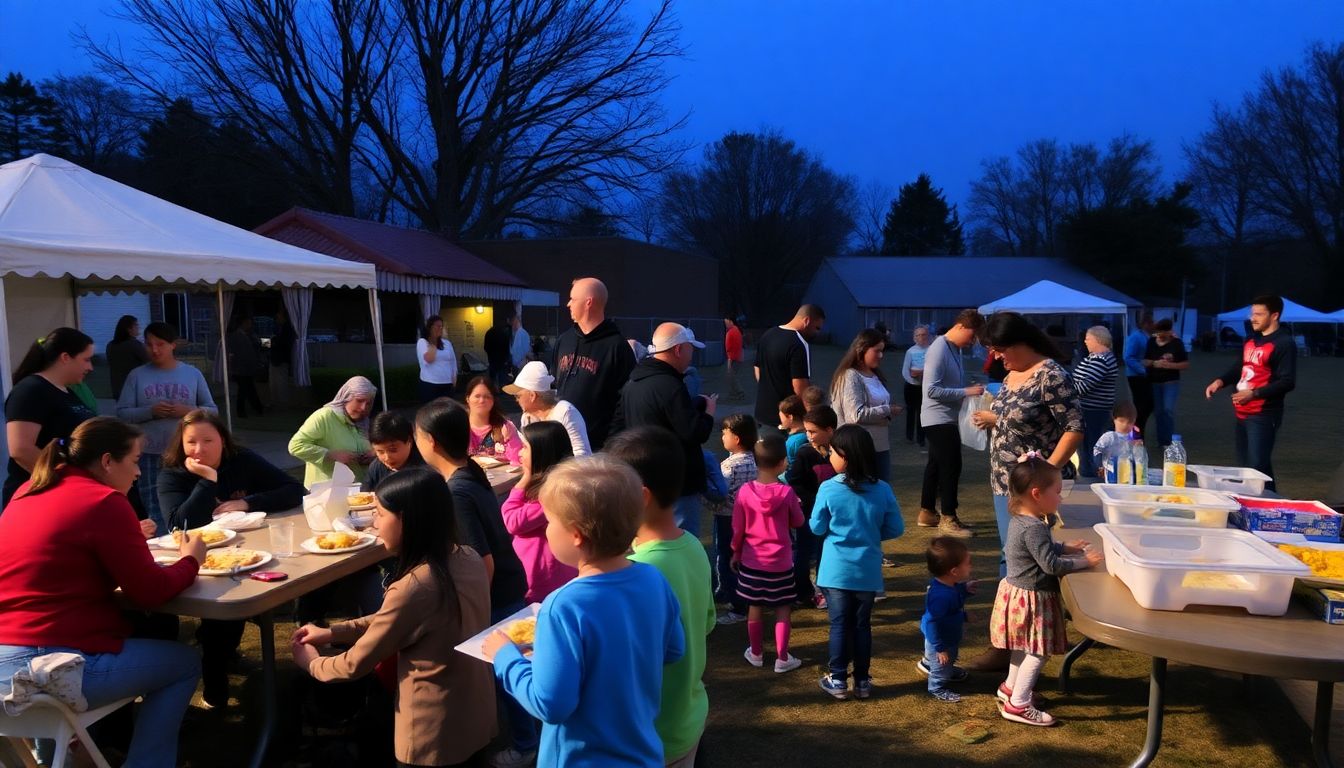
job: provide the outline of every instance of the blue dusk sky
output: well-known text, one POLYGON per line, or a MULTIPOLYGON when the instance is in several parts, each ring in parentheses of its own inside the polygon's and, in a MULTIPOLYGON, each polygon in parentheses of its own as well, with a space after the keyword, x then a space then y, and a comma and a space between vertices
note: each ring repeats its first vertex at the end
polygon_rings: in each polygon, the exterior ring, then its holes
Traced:
MULTIPOLYGON (((773 0, 686 0, 676 6, 687 58, 669 65, 674 79, 664 98, 670 115, 690 115, 683 138, 694 145, 687 159, 698 160, 704 144, 731 130, 777 129, 862 184, 875 179, 894 188, 927 171, 953 202, 964 202, 982 159, 1012 153, 1021 143, 1042 137, 1099 143, 1125 132, 1154 141, 1168 181, 1177 178, 1185 168, 1180 147, 1204 130, 1212 102, 1236 103, 1265 70, 1298 64, 1309 42, 1344 40, 1344 3, 1301 0, 1181 0, 960 2, 773 0)), ((82 23, 97 37, 135 38, 136 29, 108 18, 110 0, 0 0, 0 71, 20 71, 31 79, 90 71, 90 62, 70 35, 82 23)), ((653 0, 633 0, 632 13, 645 13, 653 0)))

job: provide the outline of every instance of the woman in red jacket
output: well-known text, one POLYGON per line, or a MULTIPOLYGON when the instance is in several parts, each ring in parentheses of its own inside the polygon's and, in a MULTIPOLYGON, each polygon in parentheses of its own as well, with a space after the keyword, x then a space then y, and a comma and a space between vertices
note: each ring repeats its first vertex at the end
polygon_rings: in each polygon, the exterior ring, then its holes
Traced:
POLYGON ((178 730, 201 673, 196 651, 176 642, 129 638, 130 629, 113 594, 119 587, 136 606, 152 610, 192 585, 207 548, 197 536, 184 536, 178 562, 161 568, 152 558, 126 494, 139 475, 140 430, 112 418, 96 417, 81 423, 68 438, 52 440, 37 457, 30 480, 19 488, 0 519, 0 694, 7 693, 14 673, 35 657, 58 651, 84 655, 82 693, 92 709, 129 696, 143 696, 127 758, 128 766, 176 766, 178 730))

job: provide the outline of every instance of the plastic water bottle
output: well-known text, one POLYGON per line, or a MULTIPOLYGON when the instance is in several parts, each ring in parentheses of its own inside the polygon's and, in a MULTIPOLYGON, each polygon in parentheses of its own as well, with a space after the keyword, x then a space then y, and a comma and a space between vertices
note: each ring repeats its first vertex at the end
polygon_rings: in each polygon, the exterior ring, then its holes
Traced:
POLYGON ((1179 434, 1173 434, 1171 443, 1164 449, 1163 464, 1163 484, 1167 486, 1186 487, 1186 474, 1187 454, 1179 434))
POLYGON ((1132 440, 1132 458, 1134 478, 1135 485, 1147 485, 1148 454, 1145 446, 1142 440, 1132 440))
POLYGON ((1127 436, 1125 442, 1120 445, 1117 451, 1117 468, 1115 483, 1134 485, 1133 461, 1134 451, 1134 445, 1132 437, 1127 436))
POLYGON ((1115 443, 1108 447, 1104 453, 1103 464, 1104 473, 1103 477, 1105 483, 1114 484, 1118 482, 1118 472, 1119 454, 1124 447, 1123 443, 1115 443))

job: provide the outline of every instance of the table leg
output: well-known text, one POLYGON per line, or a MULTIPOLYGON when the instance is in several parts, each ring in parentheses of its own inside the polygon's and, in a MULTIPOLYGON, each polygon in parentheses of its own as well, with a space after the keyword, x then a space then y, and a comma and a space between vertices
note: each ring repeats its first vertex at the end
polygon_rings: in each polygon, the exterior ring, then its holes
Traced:
POLYGON ((1167 662, 1165 658, 1153 657, 1150 679, 1150 688, 1147 733, 1143 751, 1135 761, 1131 764, 1130 768, 1146 768, 1155 758, 1160 748, 1164 715, 1164 693, 1167 662))
POLYGON ((1090 638, 1085 638, 1066 653, 1059 677, 1058 686, 1060 692, 1066 694, 1070 692, 1070 675, 1072 665, 1096 643, 1090 638))
POLYGON ((1313 754, 1318 768, 1334 768, 1329 752, 1329 741, 1334 697, 1333 693, 1334 683, 1327 681, 1318 681, 1312 737, 1313 754))
POLYGON ((276 659, 274 643, 273 615, 269 611, 253 619, 259 627, 262 655, 262 718, 256 744, 250 763, 251 768, 261 768, 276 727, 277 714, 276 691, 276 659))

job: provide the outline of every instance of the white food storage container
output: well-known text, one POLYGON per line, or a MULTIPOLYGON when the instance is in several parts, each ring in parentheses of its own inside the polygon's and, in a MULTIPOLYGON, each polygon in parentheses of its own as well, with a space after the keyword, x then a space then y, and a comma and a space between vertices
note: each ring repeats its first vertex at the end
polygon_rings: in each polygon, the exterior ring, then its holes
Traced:
POLYGON ((1225 528, 1229 514, 1240 509, 1240 505, 1226 494, 1199 488, 1188 488, 1165 486, 1142 486, 1095 483, 1090 487, 1101 501, 1106 523, 1113 525, 1172 525, 1225 528))
POLYGON ((1213 528, 1097 525, 1093 528, 1102 536, 1107 570, 1128 586, 1138 604, 1146 609, 1180 611, 1191 605, 1242 607, 1252 614, 1278 616, 1287 611, 1295 579, 1310 574, 1309 567, 1247 531, 1213 528))
POLYGON ((1271 480, 1269 476, 1253 468, 1237 467, 1225 467, 1202 465, 1187 465, 1187 471, 1195 476, 1200 488, 1254 496, 1263 496, 1266 483, 1271 480))

